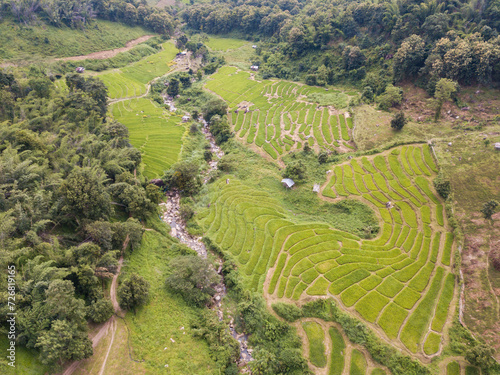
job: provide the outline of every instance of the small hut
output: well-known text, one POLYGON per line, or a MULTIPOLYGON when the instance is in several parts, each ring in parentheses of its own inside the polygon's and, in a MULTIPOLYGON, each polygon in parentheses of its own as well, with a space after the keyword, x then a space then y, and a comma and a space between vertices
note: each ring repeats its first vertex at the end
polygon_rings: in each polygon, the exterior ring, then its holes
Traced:
POLYGON ((494 145, 495 150, 500 150, 500 142, 496 143, 494 145))
POLYGON ((77 67, 76 70, 77 73, 83 73, 85 70, 85 68, 80 66, 81 67, 77 67))
POLYGON ((286 178, 284 179, 282 179, 281 182, 285 188, 289 189, 293 187, 295 184, 295 183, 292 179, 286 178))
POLYGON ((252 48, 255 49, 257 48, 257 45, 252 45, 252 48))
POLYGON ((188 122, 190 120, 190 116, 188 115, 184 115, 182 118, 182 122, 188 122))
POLYGON ((259 70, 259 66, 255 65, 253 65, 249 68, 254 71, 258 71, 259 70))
POLYGON ((313 192, 318 193, 320 192, 320 185, 318 184, 314 184, 313 188, 313 192))

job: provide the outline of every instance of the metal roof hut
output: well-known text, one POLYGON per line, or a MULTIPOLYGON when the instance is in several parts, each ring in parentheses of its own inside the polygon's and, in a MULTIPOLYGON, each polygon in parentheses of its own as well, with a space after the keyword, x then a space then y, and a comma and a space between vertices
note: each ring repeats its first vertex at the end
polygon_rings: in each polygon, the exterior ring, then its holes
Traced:
POLYGON ((313 192, 319 193, 320 191, 320 185, 318 184, 314 184, 313 188, 313 192))
POLYGON ((295 184, 295 183, 292 179, 286 178, 284 179, 282 179, 281 182, 282 183, 284 187, 289 189, 293 187, 295 184))
POLYGON ((259 70, 259 66, 255 65, 253 65, 249 68, 254 71, 258 71, 259 70))
POLYGON ((497 150, 500 150, 500 142, 494 144, 494 148, 497 150))
POLYGON ((190 116, 188 115, 184 115, 182 118, 182 122, 186 122, 190 120, 190 116))
POLYGON ((83 73, 85 70, 85 68, 80 66, 81 67, 77 67, 76 70, 77 73, 83 73))

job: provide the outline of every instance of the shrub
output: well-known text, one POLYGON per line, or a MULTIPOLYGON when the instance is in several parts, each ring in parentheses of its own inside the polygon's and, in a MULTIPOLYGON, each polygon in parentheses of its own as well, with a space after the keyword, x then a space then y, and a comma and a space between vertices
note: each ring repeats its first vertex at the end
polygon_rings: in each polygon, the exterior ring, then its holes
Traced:
POLYGON ((114 312, 113 306, 110 300, 106 299, 101 299, 94 302, 89 306, 87 306, 87 310, 86 312, 87 318, 91 320, 96 323, 101 323, 107 321, 111 317, 114 312))
POLYGON ((118 300, 121 308, 127 310, 134 309, 139 306, 145 304, 148 298, 150 285, 144 278, 136 274, 132 274, 129 278, 122 282, 118 289, 118 300))
POLYGON ((295 180, 295 182, 300 182, 305 180, 306 178, 306 167, 304 163, 300 160, 296 161, 293 161, 287 165, 283 174, 283 177, 288 178, 295 180))
POLYGON ((396 130, 402 130, 402 129, 407 122, 407 120, 405 117, 404 113, 401 111, 400 111, 392 118, 391 123, 391 128, 395 129, 396 130))
POLYGON ((447 199, 449 195, 451 192, 451 184, 449 180, 446 176, 441 173, 433 180, 433 182, 434 186, 439 195, 445 199, 447 199))
POLYGON ((290 322, 293 322, 302 317, 302 312, 300 308, 299 309, 296 305, 280 302, 278 302, 271 305, 276 314, 282 318, 290 322))
POLYGON ((498 202, 494 200, 491 200, 483 204, 483 209, 482 207, 481 211, 486 219, 491 219, 491 218, 494 213, 496 209, 499 204, 498 202))

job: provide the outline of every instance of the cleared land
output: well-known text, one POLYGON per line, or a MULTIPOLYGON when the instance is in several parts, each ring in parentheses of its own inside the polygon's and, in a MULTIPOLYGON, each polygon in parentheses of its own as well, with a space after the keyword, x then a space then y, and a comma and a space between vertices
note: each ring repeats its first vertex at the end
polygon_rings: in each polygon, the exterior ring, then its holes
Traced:
POLYGON ((0 61, 4 60, 14 62, 35 61, 41 58, 83 55, 98 51, 108 50, 125 46, 127 42, 148 34, 146 30, 140 27, 132 27, 114 22, 99 20, 95 20, 95 26, 83 30, 66 27, 56 27, 49 25, 30 26, 29 28, 20 25, 9 20, 3 20, 0 24, 0 61))
POLYGON ((259 152, 276 160, 289 151, 302 148, 306 142, 317 150, 335 150, 339 151, 353 149, 355 145, 351 142, 353 122, 351 118, 346 118, 345 113, 349 96, 339 91, 330 91, 326 92, 324 88, 312 87, 286 81, 257 81, 251 78, 251 73, 240 71, 234 67, 223 67, 206 83, 206 88, 217 94, 227 101, 230 109, 229 117, 234 131, 241 142, 256 145, 259 152))
POLYGON ((337 295, 346 308, 355 313, 389 339, 403 344, 410 352, 428 356, 437 353, 442 345, 443 328, 450 315, 449 305, 455 289, 454 277, 450 272, 449 261, 444 257, 447 228, 441 202, 433 188, 431 181, 437 171, 428 145, 400 147, 376 156, 358 158, 337 166, 322 189, 323 196, 336 200, 350 197, 364 201, 376 208, 382 220, 380 236, 373 240, 364 240, 354 235, 334 229, 323 223, 296 223, 272 196, 231 178, 231 183, 219 182, 213 185, 211 205, 199 214, 200 223, 208 235, 224 250, 232 254, 238 262, 243 273, 247 275, 253 288, 257 290, 263 288, 265 276, 270 269, 265 290, 272 298, 298 300, 310 296, 337 295))

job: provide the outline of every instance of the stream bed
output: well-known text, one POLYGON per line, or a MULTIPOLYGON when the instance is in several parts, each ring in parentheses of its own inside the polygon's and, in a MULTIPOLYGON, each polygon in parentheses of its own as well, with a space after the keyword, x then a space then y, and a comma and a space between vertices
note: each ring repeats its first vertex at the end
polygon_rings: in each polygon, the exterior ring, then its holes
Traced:
MULTIPOLYGON (((196 251, 200 257, 207 258, 207 250, 205 245, 202 241, 202 237, 190 235, 187 230, 185 224, 180 215, 180 194, 176 191, 169 191, 167 194, 167 202, 160 204, 163 212, 161 216, 162 220, 168 224, 171 228, 171 235, 179 239, 181 243, 196 251)), ((232 336, 239 342, 240 348, 240 356, 238 366, 243 369, 244 374, 250 372, 246 364, 253 360, 251 353, 252 349, 247 347, 248 336, 242 333, 238 334, 234 328, 234 320, 232 316, 229 316, 229 329, 232 336)), ((201 120, 202 126, 201 130, 210 144, 210 150, 214 156, 212 160, 208 163, 210 167, 203 173, 203 183, 206 184, 210 177, 210 173, 218 168, 218 161, 224 154, 220 147, 216 144, 213 136, 209 131, 207 121, 201 120)), ((222 321, 224 317, 223 306, 223 300, 227 293, 226 287, 222 273, 222 259, 218 259, 220 265, 216 271, 221 277, 221 282, 215 286, 216 293, 213 298, 214 303, 213 307, 216 311, 219 320, 222 321)))

